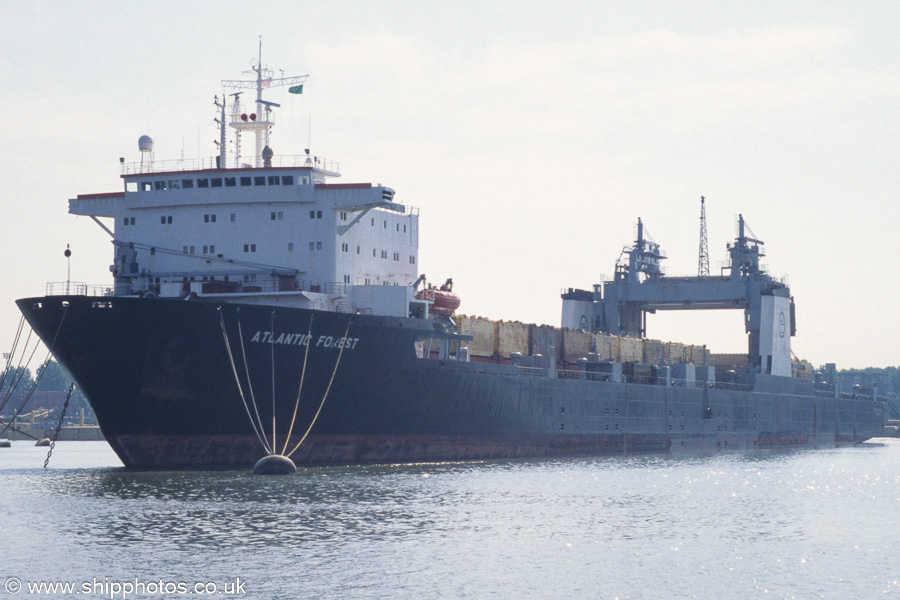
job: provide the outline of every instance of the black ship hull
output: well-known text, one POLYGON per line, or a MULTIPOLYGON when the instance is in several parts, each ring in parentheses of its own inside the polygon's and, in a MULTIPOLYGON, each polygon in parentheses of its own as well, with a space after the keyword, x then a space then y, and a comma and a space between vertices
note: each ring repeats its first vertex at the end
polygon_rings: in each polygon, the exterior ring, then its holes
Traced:
POLYGON ((883 406, 867 398, 838 397, 815 391, 809 381, 759 376, 754 390, 658 386, 527 376, 512 365, 419 358, 416 343, 441 336, 428 321, 243 304, 118 297, 50 296, 17 301, 27 320, 73 377, 92 405, 106 439, 128 468, 172 468, 250 465, 267 453, 260 436, 279 453, 297 448, 291 458, 299 464, 358 464, 650 452, 702 451, 795 446, 829 446, 857 443, 881 434, 884 421, 883 406), (296 446, 312 423, 308 438, 296 446), (262 427, 254 433, 253 419, 262 427))

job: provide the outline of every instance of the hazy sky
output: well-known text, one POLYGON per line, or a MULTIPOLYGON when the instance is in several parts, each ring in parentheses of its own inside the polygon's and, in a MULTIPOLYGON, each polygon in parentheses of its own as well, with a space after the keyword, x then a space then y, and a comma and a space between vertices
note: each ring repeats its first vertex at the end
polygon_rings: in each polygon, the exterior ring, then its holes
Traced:
MULTIPOLYGON (((697 272, 700 195, 706 196, 712 270, 717 273, 740 212, 765 245, 770 273, 787 277, 798 307, 794 353, 817 364, 836 361, 840 367, 900 365, 900 276, 892 266, 898 244, 900 180, 900 2, 487 2, 13 2, 3 0, 0 24, 0 181, 2 185, 0 346, 8 352, 19 321, 15 298, 43 294, 46 282, 66 280, 65 244, 72 245, 72 281, 110 283, 111 242, 89 218, 67 215, 67 199, 81 193, 119 191, 119 157, 138 161, 138 137, 153 136, 157 159, 215 155, 214 95, 222 93, 220 80, 241 78, 263 37, 264 63, 279 75, 310 74, 302 97, 274 89, 267 99, 282 103, 272 144, 276 154, 301 154, 309 138, 314 153, 341 162, 342 182, 373 182, 394 187, 398 200, 421 209, 420 267, 435 283, 452 276, 466 314, 559 325, 562 287, 589 287, 611 273, 623 246, 632 241, 637 217, 668 254, 667 271, 673 275, 697 272)), ((650 338, 706 344, 714 352, 742 352, 747 347, 741 311, 663 313, 649 317, 650 338)))

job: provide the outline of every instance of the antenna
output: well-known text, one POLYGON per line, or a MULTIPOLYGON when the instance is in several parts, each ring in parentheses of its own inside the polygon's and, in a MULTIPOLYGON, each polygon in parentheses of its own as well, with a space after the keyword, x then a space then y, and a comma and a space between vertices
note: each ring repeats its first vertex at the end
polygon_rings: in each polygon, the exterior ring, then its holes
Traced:
POLYGON ((701 196, 700 236, 699 249, 699 256, 698 273, 699 277, 710 277, 708 248, 705 203, 705 197, 701 196))

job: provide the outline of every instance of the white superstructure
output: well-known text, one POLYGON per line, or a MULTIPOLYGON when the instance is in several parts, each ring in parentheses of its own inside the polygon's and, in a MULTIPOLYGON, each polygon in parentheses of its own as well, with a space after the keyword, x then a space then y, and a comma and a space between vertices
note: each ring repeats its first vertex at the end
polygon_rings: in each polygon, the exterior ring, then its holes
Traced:
MULTIPOLYGON (((308 153, 299 157, 275 156, 268 144, 268 133, 273 124, 270 111, 278 105, 262 100, 262 90, 273 84, 269 71, 256 67, 257 104, 265 117, 240 112, 239 103, 233 100, 229 126, 234 126, 238 149, 240 132, 255 132, 259 141, 254 157, 236 151, 229 158, 224 151, 207 162, 152 160, 152 139, 141 137, 141 163, 122 166, 123 192, 82 195, 70 200, 69 213, 93 217, 114 239, 115 255, 111 270, 116 284, 107 291, 116 295, 153 294, 164 297, 214 296, 233 301, 285 305, 326 310, 407 316, 411 308, 422 304, 413 298, 418 275, 418 210, 396 203, 393 189, 379 185, 328 183, 340 176, 338 164, 308 153), (111 230, 96 217, 113 218, 111 230)), ((216 100, 221 112, 222 141, 225 137, 225 101, 216 100)), ((305 81, 305 76, 276 81, 305 81)), ((233 81, 222 83, 238 88, 233 81)))

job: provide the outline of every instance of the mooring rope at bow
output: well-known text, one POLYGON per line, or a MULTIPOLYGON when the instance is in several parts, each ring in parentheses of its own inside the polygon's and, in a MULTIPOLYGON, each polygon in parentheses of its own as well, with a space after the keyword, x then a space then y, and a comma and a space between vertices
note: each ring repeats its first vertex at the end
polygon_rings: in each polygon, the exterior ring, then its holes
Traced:
MULTIPOLYGON (((332 386, 343 352, 347 345, 346 342, 350 326, 353 320, 352 316, 348 321, 344 336, 343 337, 344 343, 342 343, 330 380, 319 406, 308 428, 300 440, 287 456, 289 458, 298 449, 309 434, 313 427, 323 407, 332 386)), ((298 400, 299 402, 299 393, 298 400)))
MULTIPOLYGON (((259 429, 252 416, 243 391, 234 359, 229 340, 225 324, 223 312, 220 305, 218 308, 219 317, 226 349, 238 389, 242 401, 254 431, 258 439, 267 452, 273 453, 268 441, 265 437, 264 432, 261 434, 262 425, 261 420, 259 429)), ((254 399, 254 411, 257 415, 257 419, 259 418, 254 399)), ((239 334, 240 336, 240 321, 238 316, 239 334)), ((250 384, 248 371, 248 386, 250 384)), ((246 367, 246 354, 244 360, 246 367)), ((252 386, 250 386, 251 392, 252 395, 252 386)))
MULTIPOLYGON (((2 436, 12 425, 33 396, 38 384, 43 376, 52 357, 52 350, 66 317, 68 310, 68 304, 64 304, 64 310, 59 324, 48 348, 47 356, 39 369, 30 389, 18 410, 16 410, 10 422, 0 432, 2 436)), ((30 363, 39 344, 39 340, 32 351, 26 366, 30 363)), ((23 358, 27 347, 27 340, 22 354, 23 358)), ((19 380, 13 383, 17 386, 21 378, 19 376, 19 380)), ((9 396, 3 403, 4 407, 9 396)), ((30 332, 28 338, 30 340, 30 332)))

